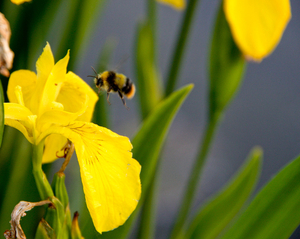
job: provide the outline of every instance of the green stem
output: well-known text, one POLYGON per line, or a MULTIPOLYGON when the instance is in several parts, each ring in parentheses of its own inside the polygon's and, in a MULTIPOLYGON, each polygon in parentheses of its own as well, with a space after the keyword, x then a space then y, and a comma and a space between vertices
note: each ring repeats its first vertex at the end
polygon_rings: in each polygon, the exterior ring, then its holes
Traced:
POLYGON ((212 118, 210 119, 204 135, 198 156, 192 168, 192 170, 184 196, 179 213, 170 238, 173 239, 177 238, 181 238, 184 226, 185 223, 194 198, 197 191, 197 186, 199 185, 202 171, 203 167, 205 164, 206 160, 213 138, 215 132, 221 115, 217 114, 212 118))
POLYGON ((170 66, 167 81, 165 96, 169 95, 173 92, 176 85, 183 56, 184 51, 189 34, 190 29, 192 24, 191 25, 197 6, 198 0, 190 0, 187 7, 178 37, 176 45, 174 51, 173 50, 172 62, 170 66))
POLYGON ((153 45, 152 43, 153 49, 152 48, 153 53, 153 65, 156 66, 156 30, 157 12, 156 8, 157 10, 156 4, 157 6, 156 0, 148 0, 148 9, 147 7, 148 13, 148 21, 150 25, 152 33, 153 45))
POLYGON ((48 181, 46 176, 42 169, 42 160, 44 144, 44 140, 38 145, 33 145, 33 161, 32 159, 33 165, 33 173, 36 183, 41 199, 44 200, 54 196, 54 194, 50 184, 48 181))
MULTIPOLYGON (((144 204, 142 204, 140 221, 138 234, 138 238, 143 239, 149 239, 154 238, 155 230, 155 225, 154 220, 155 216, 156 204, 155 200, 156 186, 156 177, 154 176, 149 186, 149 189, 146 196, 147 200, 145 200, 144 204)), ((156 18, 157 20, 156 11, 156 1, 154 0, 148 0, 148 8, 147 6, 148 14, 148 22, 151 28, 151 29, 153 41, 152 47, 153 45, 153 65, 156 65, 156 18)), ((155 172, 156 172, 157 175, 157 169, 155 172)))
POLYGON ((147 6, 148 14, 148 19, 152 28, 153 34, 156 32, 154 31, 156 27, 156 1, 154 0, 148 0, 148 8, 147 6))
POLYGON ((155 225, 154 221, 156 214, 156 199, 157 185, 158 171, 158 166, 156 171, 155 169, 155 173, 147 191, 145 197, 148 200, 144 200, 144 203, 142 204, 140 220, 139 225, 138 238, 141 239, 150 239, 155 238, 155 225))

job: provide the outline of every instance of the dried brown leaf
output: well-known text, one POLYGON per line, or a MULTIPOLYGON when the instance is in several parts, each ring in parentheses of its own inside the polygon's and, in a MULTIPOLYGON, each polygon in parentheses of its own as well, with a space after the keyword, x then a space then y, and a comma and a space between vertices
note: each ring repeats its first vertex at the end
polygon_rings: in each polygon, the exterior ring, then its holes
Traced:
POLYGON ((9 44, 11 33, 11 31, 10 26, 8 21, 2 13, 0 13, 0 74, 4 75, 4 76, 8 77, 10 74, 8 70, 12 68, 13 61, 14 55, 13 51, 10 49, 9 44))

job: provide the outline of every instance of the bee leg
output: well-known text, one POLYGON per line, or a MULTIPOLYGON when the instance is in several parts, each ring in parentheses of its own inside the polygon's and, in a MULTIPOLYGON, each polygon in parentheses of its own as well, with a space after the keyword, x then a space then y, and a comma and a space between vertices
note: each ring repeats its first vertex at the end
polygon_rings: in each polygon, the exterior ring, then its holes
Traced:
POLYGON ((107 92, 107 101, 110 106, 111 104, 109 101, 109 92, 107 92))
POLYGON ((118 90, 119 97, 120 97, 122 101, 124 106, 125 106, 126 109, 130 109, 126 106, 126 104, 123 94, 119 91, 118 90))

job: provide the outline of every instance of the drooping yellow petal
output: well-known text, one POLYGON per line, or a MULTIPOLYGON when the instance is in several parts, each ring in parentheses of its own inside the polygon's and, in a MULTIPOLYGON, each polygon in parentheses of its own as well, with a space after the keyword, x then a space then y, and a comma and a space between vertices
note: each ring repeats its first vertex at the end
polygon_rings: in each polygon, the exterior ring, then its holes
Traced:
POLYGON ((11 2, 18 5, 24 3, 25 2, 29 2, 32 0, 11 0, 11 2))
POLYGON ((139 164, 132 156, 131 150, 132 146, 128 138, 118 135, 107 129, 91 123, 79 122, 74 122, 65 127, 51 127, 40 136, 40 140, 50 133, 59 133, 71 140, 74 144, 80 167, 81 177, 85 194, 87 206, 93 220, 96 230, 100 232, 112 230, 123 224, 131 214, 136 207, 141 193, 141 187, 139 175, 141 168, 139 164))
POLYGON ((45 84, 41 98, 41 100, 39 103, 39 110, 38 115, 42 115, 45 111, 50 110, 51 104, 51 102, 56 101, 56 99, 59 93, 62 84, 65 80, 66 73, 67 69, 67 65, 69 60, 69 51, 68 51, 65 57, 57 62, 52 69, 52 70, 45 84))
POLYGON ((13 72, 10 77, 8 84, 7 94, 10 102, 14 103, 18 103, 18 101, 15 94, 15 88, 16 86, 20 86, 22 88, 22 92, 24 101, 26 107, 30 109, 30 103, 32 95, 35 90, 36 84, 36 75, 34 72, 27 70, 19 70, 14 72, 13 72))
POLYGON ((32 114, 29 109, 19 104, 13 103, 4 103, 5 124, 6 125, 13 127, 19 130, 27 139, 27 140, 33 144, 34 142, 33 136, 33 132, 34 128, 33 128, 29 118, 32 114))
POLYGON ((68 72, 66 76, 66 80, 62 84, 59 94, 56 100, 64 105, 65 111, 72 112, 77 112, 81 111, 84 106, 85 110, 84 114, 81 114, 77 120, 82 121, 91 121, 92 116, 94 109, 94 107, 98 99, 98 97, 94 90, 78 76, 72 72, 68 72), (88 95, 88 99, 86 98, 88 95))
POLYGON ((279 42, 287 24, 291 17, 290 0, 224 0, 224 11, 234 39, 236 43, 245 56, 252 58, 255 60, 260 60, 272 52, 279 42))
POLYGON ((158 2, 169 5, 173 7, 178 10, 182 10, 184 9, 186 4, 185 0, 157 0, 158 2))

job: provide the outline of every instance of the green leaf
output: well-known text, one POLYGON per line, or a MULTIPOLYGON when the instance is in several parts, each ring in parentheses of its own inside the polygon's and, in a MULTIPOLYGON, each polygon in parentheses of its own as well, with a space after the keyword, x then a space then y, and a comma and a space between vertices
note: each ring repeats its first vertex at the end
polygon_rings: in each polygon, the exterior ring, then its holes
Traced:
POLYGON ((2 141, 4 129, 4 95, 1 80, 0 82, 0 148, 2 144, 2 141))
POLYGON ((140 208, 147 194, 152 178, 155 172, 161 150, 163 146, 169 128, 175 116, 181 105, 193 87, 194 86, 190 84, 174 92, 167 98, 161 102, 159 104, 146 119, 141 126, 138 132, 132 141, 133 147, 133 157, 140 162, 142 169, 141 173, 142 195, 137 208, 133 214, 129 218, 124 225, 110 232, 104 233, 98 238, 117 238, 119 239, 128 237, 131 227, 137 216, 140 208))
POLYGON ((133 155, 135 159, 137 159, 142 166, 141 176, 141 180, 143 187, 143 191, 147 190, 147 188, 154 174, 157 164, 158 158, 169 128, 173 120, 176 113, 186 97, 194 86, 190 84, 191 85, 186 86, 171 94, 168 98, 163 101, 154 109, 152 114, 144 121, 141 127, 136 135, 132 141, 133 147, 133 155))
POLYGON ((53 27, 53 23, 57 15, 58 10, 62 2, 63 1, 57 0, 50 0, 52 1, 46 0, 48 1, 43 1, 39 3, 32 3, 34 8, 30 9, 30 13, 32 16, 31 26, 29 29, 30 34, 28 44, 28 52, 27 56, 28 60, 28 68, 35 70, 36 62, 48 40, 52 44, 52 40, 50 36, 55 35, 56 39, 60 34, 58 32, 57 25, 55 28, 55 34, 51 34, 51 28, 53 27))
MULTIPOLYGON (((1 170, 1 177, 5 177, 5 181, 1 181, 1 195, 2 199, 0 202, 1 205, 0 210, 0 223, 0 231, 5 231, 9 221, 11 217, 11 213, 15 206, 22 200, 30 201, 31 200, 39 200, 39 196, 36 195, 37 190, 32 176, 31 160, 32 154, 32 148, 30 144, 20 132, 13 132, 17 130, 7 127, 0 156, 1 160, 9 160, 7 167, 1 164, 0 166, 7 169, 4 171, 1 170), (27 190, 30 190, 31 197, 28 196, 27 190)), ((33 220, 37 218, 32 218, 34 213, 29 213, 28 216, 22 223, 24 231, 26 227, 25 223, 29 222, 30 219, 33 220)), ((27 237, 29 235, 26 233, 27 237)))
POLYGON ((83 50, 88 46, 89 40, 93 33, 92 29, 93 30, 97 23, 99 23, 98 16, 101 16, 105 1, 106 0, 87 0, 83 1, 77 0, 69 0, 68 7, 65 9, 68 9, 68 15, 64 32, 58 51, 59 59, 66 54, 67 49, 71 49, 72 56, 69 61, 68 68, 73 69, 78 60, 82 58, 83 50))
POLYGON ((253 191, 260 173, 262 152, 260 148, 255 148, 252 152, 249 158, 239 172, 226 187, 221 190, 212 200, 204 206, 192 221, 187 231, 187 235, 183 238, 197 238, 214 239, 231 221, 240 210, 253 191))
POLYGON ((162 96, 161 88, 161 83, 159 78, 157 69, 155 65, 155 56, 154 35, 151 26, 148 22, 144 22, 139 24, 137 32, 136 41, 136 53, 135 64, 137 79, 137 85, 140 105, 141 109, 142 116, 143 120, 149 113, 159 102, 162 96))
POLYGON ((288 238, 300 223, 300 157, 298 157, 279 172, 257 195, 243 214, 239 217, 235 223, 226 233, 221 239, 241 239, 239 238, 248 239, 283 239, 288 238))
POLYGON ((215 26, 213 38, 211 47, 210 60, 210 68, 209 72, 210 78, 210 117, 214 117, 216 113, 221 113, 235 94, 242 80, 244 70, 245 66, 245 61, 241 53, 237 47, 233 39, 227 22, 223 10, 223 5, 221 4, 215 26))
POLYGON ((178 33, 176 37, 177 37, 174 49, 173 50, 168 73, 167 80, 165 95, 167 96, 171 94, 174 90, 176 86, 178 79, 180 75, 180 70, 182 67, 185 58, 184 57, 186 47, 187 47, 190 34, 195 16, 197 13, 197 5, 202 1, 198 0, 187 0, 187 6, 183 16, 180 28, 178 33))

